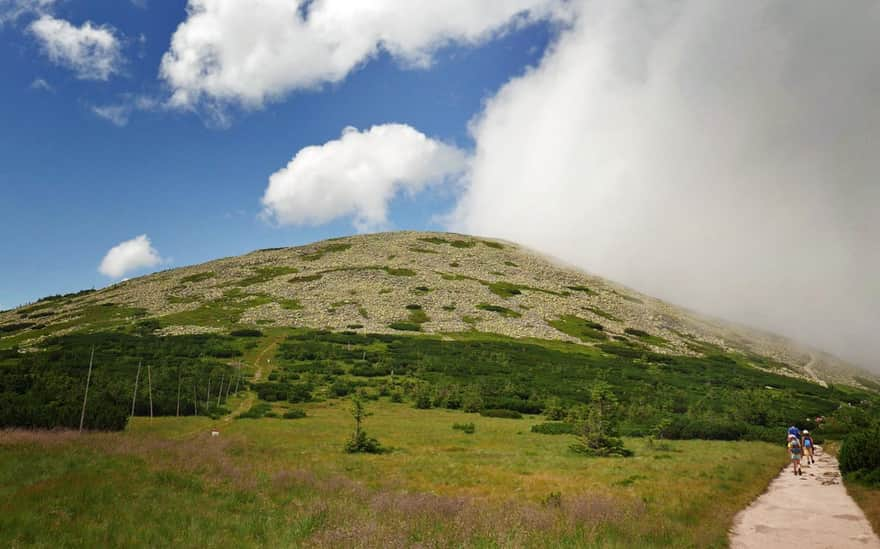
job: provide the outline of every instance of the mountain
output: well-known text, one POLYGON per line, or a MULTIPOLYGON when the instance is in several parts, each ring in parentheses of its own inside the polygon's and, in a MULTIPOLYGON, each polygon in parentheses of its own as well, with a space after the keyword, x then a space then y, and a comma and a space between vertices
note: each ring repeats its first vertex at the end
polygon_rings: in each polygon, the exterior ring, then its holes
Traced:
POLYGON ((837 358, 779 336, 696 314, 566 265, 515 243, 450 233, 396 232, 338 238, 298 247, 267 249, 193 266, 168 270, 115 284, 100 290, 45 298, 33 304, 0 313, 0 349, 37 350, 47 338, 74 333, 113 330, 137 323, 158 335, 226 333, 235 328, 298 327, 370 333, 435 333, 455 340, 458 334, 477 331, 519 338, 565 341, 580 345, 632 345, 659 354, 699 357, 716 351, 740 353, 756 368, 787 376, 810 380, 822 385, 840 383, 875 389, 876 378, 837 358))

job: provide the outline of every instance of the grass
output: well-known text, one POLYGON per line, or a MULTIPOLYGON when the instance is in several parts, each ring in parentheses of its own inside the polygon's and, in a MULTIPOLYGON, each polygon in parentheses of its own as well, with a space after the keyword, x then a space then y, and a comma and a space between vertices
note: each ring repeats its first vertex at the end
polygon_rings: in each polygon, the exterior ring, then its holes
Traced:
MULTIPOLYGON (((450 245, 453 247, 462 249, 476 247, 476 241, 465 239, 455 239, 451 240, 437 237, 426 237, 424 238, 419 238, 420 241, 438 245, 450 245)), ((435 251, 430 253, 436 253, 435 251)))
POLYGON ((306 404, 307 420, 260 419, 222 423, 200 418, 136 418, 127 433, 77 436, 69 433, 0 432, 0 542, 5 546, 131 546, 175 544, 181 546, 408 546, 415 545, 502 547, 514 546, 569 547, 722 547, 735 513, 763 491, 783 463, 768 444, 693 441, 672 443, 664 450, 650 447, 643 439, 626 439, 637 457, 586 459, 567 450, 572 437, 529 433, 533 419, 516 420, 489 418, 447 410, 416 410, 406 404, 370 402, 366 429, 393 451, 376 456, 348 455, 340 450, 353 425, 345 400, 306 404), (473 435, 449 428, 454 423, 475 425, 473 435), (217 425, 222 435, 212 439, 206 432, 217 425))
POLYGON ((163 326, 182 325, 195 325, 213 327, 228 327, 238 323, 242 314, 246 309, 269 303, 277 300, 263 293, 250 294, 245 293, 238 289, 233 289, 224 293, 223 297, 205 302, 194 310, 184 311, 163 316, 157 319, 163 326))
MULTIPOLYGON (((880 534, 880 487, 868 486, 858 482, 846 481, 844 482, 847 493, 853 498, 865 514, 875 532, 880 534)), ((837 457, 840 449, 840 441, 828 441, 823 445, 823 450, 837 457)))
POLYGON ((584 293, 590 295, 594 295, 597 293, 588 287, 580 285, 575 285, 573 286, 565 286, 570 290, 584 293))
POLYGON ((399 322, 393 322, 389 324, 389 328, 400 331, 410 331, 414 332, 421 331, 421 327, 419 323, 398 321, 399 322))
POLYGON ((667 340, 659 336, 653 335, 643 330, 634 328, 627 328, 623 331, 629 335, 637 337, 640 341, 658 346, 665 346, 669 344, 667 340))
POLYGON ((595 322, 578 317, 574 315, 567 315, 548 322, 551 326, 566 334, 586 342, 599 341, 607 339, 603 326, 595 322))
POLYGON ((184 284, 189 283, 195 283, 207 280, 215 277, 216 273, 213 271, 207 271, 186 276, 181 278, 180 282, 184 284))
POLYGON ((322 278, 322 274, 314 274, 310 275, 306 275, 295 277, 288 279, 288 283, 299 283, 310 282, 318 280, 322 278))
POLYGON ((585 306, 584 309, 602 318, 613 321, 619 321, 620 319, 598 307, 590 306, 585 306))
POLYGON ((846 489, 863 511, 871 524, 875 532, 880 532, 880 488, 866 486, 855 482, 847 482, 846 489))
POLYGON ((300 310, 304 308, 302 304, 298 300, 294 299, 276 299, 276 301, 283 309, 290 310, 300 310))
POLYGON ((313 252, 304 254, 299 257, 306 261, 315 261, 319 260, 329 253, 336 253, 345 251, 351 248, 350 244, 337 243, 335 244, 330 244, 322 247, 313 252))
POLYGON ((299 273, 299 269, 288 266, 273 266, 267 267, 257 268, 253 275, 241 279, 233 283, 232 286, 244 287, 266 282, 283 275, 299 273))
POLYGON ((424 247, 414 246, 408 248, 410 252, 411 251, 416 253, 431 254, 438 254, 438 252, 424 247))
POLYGON ((505 318, 519 318, 523 315, 515 311, 505 307, 501 306, 482 303, 476 306, 477 309, 496 313, 500 315, 505 318))
POLYGON ((422 324, 427 322, 430 320, 421 305, 415 304, 411 304, 406 306, 409 313, 409 322, 415 324, 422 324))
POLYGON ((382 269, 388 274, 392 276, 407 277, 411 277, 416 275, 415 271, 411 269, 405 268, 399 268, 383 267, 382 269))

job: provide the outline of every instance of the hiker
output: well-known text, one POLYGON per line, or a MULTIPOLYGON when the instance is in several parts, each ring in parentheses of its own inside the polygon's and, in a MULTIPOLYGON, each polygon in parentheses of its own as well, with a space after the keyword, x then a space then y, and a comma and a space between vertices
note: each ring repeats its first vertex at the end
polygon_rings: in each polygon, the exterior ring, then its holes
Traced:
POLYGON ((794 475, 802 475, 801 466, 801 459, 802 449, 800 441, 796 435, 789 434, 787 447, 790 454, 790 458, 792 463, 793 471, 794 475))
POLYGON ((802 443, 804 459, 806 459, 809 464, 814 464, 814 443, 810 434, 808 430, 804 430, 802 433, 802 443))
POLYGON ((792 425, 788 430, 788 435, 791 436, 796 436, 794 437, 800 438, 801 432, 800 434, 800 430, 796 427, 792 425))

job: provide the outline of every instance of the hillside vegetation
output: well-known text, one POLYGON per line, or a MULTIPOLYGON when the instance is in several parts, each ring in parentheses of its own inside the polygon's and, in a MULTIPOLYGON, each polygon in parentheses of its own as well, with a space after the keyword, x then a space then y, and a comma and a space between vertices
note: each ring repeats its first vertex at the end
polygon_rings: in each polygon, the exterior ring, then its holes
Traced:
MULTIPOLYGON (((624 435, 659 435, 668 438, 773 439, 776 427, 832 414, 842 405, 868 406, 876 396, 870 375, 811 358, 810 376, 805 374, 793 345, 758 333, 753 340, 730 327, 720 327, 671 306, 555 264, 513 244, 450 234, 396 233, 339 239, 299 248, 269 250, 143 277, 100 290, 50 297, 2 315, 0 346, 0 425, 34 427, 78 426, 91 349, 96 353, 85 424, 88 429, 122 429, 133 407, 135 415, 228 415, 227 400, 243 392, 259 401, 298 403, 345 396, 360 390, 417 405, 505 415, 547 413, 551 419, 579 422, 596 381, 607 382, 615 400, 614 416, 624 435)), ((265 408, 255 407, 248 417, 261 417, 265 408)))
POLYGON ((450 234, 396 233, 333 240, 304 247, 267 250, 143 277, 99 290, 51 297, 0 315, 0 497, 0 541, 5 545, 411 547, 579 547, 724 546, 735 513, 763 490, 787 457, 777 446, 788 424, 811 428, 817 440, 860 435, 880 418, 877 379, 832 358, 769 335, 715 323, 590 275, 568 269, 510 243, 450 234), (31 430, 79 427, 88 378, 85 432, 31 430), (365 426, 358 440, 351 408, 354 401, 365 426))

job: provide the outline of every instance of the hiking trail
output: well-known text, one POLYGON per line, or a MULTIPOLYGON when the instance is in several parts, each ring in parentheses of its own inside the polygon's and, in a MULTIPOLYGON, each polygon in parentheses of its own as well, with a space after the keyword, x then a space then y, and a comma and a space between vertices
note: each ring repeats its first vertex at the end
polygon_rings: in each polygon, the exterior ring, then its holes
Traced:
MULTIPOLYGON (((270 358, 274 354, 269 352, 274 350, 283 338, 279 337, 274 337, 269 340, 266 345, 257 355, 254 360, 253 365, 255 369, 252 380, 254 382, 259 382, 263 376, 264 368, 269 368, 270 364, 267 354, 270 358)), ((237 407, 237 408, 222 418, 224 422, 228 422, 237 416, 251 408, 256 398, 255 394, 252 390, 247 392, 245 398, 237 407)))
POLYGON ((795 476, 789 464, 771 483, 766 492, 736 516, 730 538, 730 544, 733 549, 814 548, 853 548, 880 549, 880 541, 860 508, 848 494, 842 483, 837 460, 817 446, 817 454, 813 465, 802 462, 803 475, 795 476))

